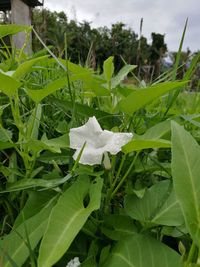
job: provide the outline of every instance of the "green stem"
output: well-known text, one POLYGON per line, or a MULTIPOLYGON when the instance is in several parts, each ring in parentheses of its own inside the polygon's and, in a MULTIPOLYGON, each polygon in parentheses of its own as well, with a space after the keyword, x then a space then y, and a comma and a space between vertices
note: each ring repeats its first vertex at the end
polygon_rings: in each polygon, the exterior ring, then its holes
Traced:
MULTIPOLYGON (((126 155, 124 154, 117 172, 115 179, 112 179, 112 182, 110 177, 109 176, 110 188, 108 190, 106 197, 105 203, 105 207, 104 211, 106 214, 109 213, 109 208, 111 197, 112 192, 120 175, 121 171, 125 161, 126 155)), ((113 178, 114 176, 114 168, 112 172, 112 174, 110 171, 110 176, 111 174, 113 178)))
POLYGON ((111 189, 113 190, 118 180, 122 169, 126 158, 126 155, 124 154, 120 163, 120 165, 117 172, 114 182, 113 181, 111 189))
POLYGON ((190 250, 187 258, 186 265, 186 266, 190 266, 188 265, 193 262, 194 256, 196 250, 196 246, 193 240, 191 247, 190 246, 190 250))
POLYGON ((114 196, 118 191, 124 182, 127 177, 131 171, 134 165, 139 154, 139 151, 138 151, 135 156, 133 160, 128 169, 122 178, 119 183, 114 190, 111 195, 111 200, 114 196))
POLYGON ((118 185, 117 185, 115 189, 114 188, 118 180, 122 169, 126 158, 126 155, 124 154, 117 172, 115 179, 112 184, 112 185, 108 190, 105 202, 105 207, 104 211, 106 215, 107 213, 108 215, 109 211, 110 202, 121 186, 128 175, 132 169, 133 165, 134 165, 136 160, 139 153, 140 152, 137 152, 132 162, 124 176, 122 178, 118 185))
POLYGON ((109 175, 109 179, 110 187, 112 187, 114 175, 116 161, 116 157, 112 157, 111 164, 111 168, 113 169, 109 170, 109 174, 107 175, 109 175))

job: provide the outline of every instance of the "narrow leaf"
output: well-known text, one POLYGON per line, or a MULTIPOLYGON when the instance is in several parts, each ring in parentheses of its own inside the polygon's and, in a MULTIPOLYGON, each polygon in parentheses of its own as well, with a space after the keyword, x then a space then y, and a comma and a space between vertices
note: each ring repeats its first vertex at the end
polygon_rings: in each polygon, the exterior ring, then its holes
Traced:
POLYGON ((127 154, 128 153, 135 151, 139 151, 144 149, 155 148, 170 148, 171 146, 171 142, 163 139, 154 140, 142 139, 135 139, 133 140, 132 140, 124 146, 123 145, 122 151, 127 154))
POLYGON ((108 83, 110 83, 114 72, 114 68, 113 59, 114 59, 112 56, 110 57, 104 61, 103 66, 103 73, 105 78, 108 83))
POLYGON ((130 72, 138 66, 132 65, 128 65, 128 64, 123 67, 122 68, 115 77, 112 78, 111 83, 111 88, 114 88, 120 84, 120 82, 124 80, 124 79, 128 74, 130 72))
POLYGON ((67 78, 61 78, 49 83, 44 89, 36 90, 28 89, 26 90, 28 95, 32 98, 32 100, 36 102, 37 103, 41 102, 44 98, 67 85, 67 78))
POLYGON ((134 112, 143 107, 157 98, 176 88, 179 88, 186 84, 186 82, 164 82, 166 83, 162 83, 143 89, 137 90, 132 93, 127 97, 123 99, 119 102, 119 108, 124 112, 130 115, 132 115, 134 112))
POLYGON ((19 80, 26 74, 31 70, 32 66, 38 62, 40 62, 45 59, 47 58, 47 56, 43 56, 41 57, 35 58, 27 61, 19 65, 17 69, 14 72, 12 76, 14 78, 18 80, 19 80))

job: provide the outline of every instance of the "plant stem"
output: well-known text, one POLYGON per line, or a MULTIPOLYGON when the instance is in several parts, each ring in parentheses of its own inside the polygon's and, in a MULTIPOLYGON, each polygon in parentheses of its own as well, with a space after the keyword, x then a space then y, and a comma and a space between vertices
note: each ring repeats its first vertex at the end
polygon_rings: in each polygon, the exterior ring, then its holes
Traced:
POLYGON ((111 200, 114 196, 118 191, 129 174, 133 167, 139 154, 139 151, 138 151, 135 156, 133 160, 128 169, 122 178, 119 183, 114 190, 111 195, 111 200))
POLYGON ((109 212, 109 208, 110 202, 121 186, 128 175, 132 169, 133 165, 134 165, 136 160, 139 153, 140 152, 137 152, 132 162, 124 176, 122 178, 118 185, 117 185, 115 189, 114 188, 118 180, 123 166, 126 158, 126 155, 124 154, 117 172, 115 179, 112 184, 112 185, 108 190, 108 191, 105 202, 105 210, 104 208, 105 213, 107 213, 109 212))
POLYGON ((196 245, 193 240, 191 247, 190 246, 190 250, 187 258, 186 265, 187 266, 191 266, 189 264, 193 262, 194 256, 196 249, 196 245))
POLYGON ((113 183, 112 184, 111 190, 112 189, 113 190, 119 177, 124 164, 126 157, 126 155, 124 154, 120 163, 120 165, 117 172, 116 176, 113 183))

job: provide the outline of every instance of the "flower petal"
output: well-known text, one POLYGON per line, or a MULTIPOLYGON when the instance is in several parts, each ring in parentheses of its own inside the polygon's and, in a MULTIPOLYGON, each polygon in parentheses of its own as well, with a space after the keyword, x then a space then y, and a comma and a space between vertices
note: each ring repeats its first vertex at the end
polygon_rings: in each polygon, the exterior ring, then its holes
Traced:
MULTIPOLYGON (((112 133, 111 139, 110 137, 109 139, 109 143, 108 141, 105 147, 104 146, 105 151, 109 152, 113 155, 117 154, 120 150, 121 152, 121 147, 128 143, 131 139, 132 139, 133 135, 132 133, 112 133)), ((109 134, 106 133, 109 132, 105 130, 105 136, 109 134)))
POLYGON ((89 119, 86 124, 80 127, 70 129, 69 138, 70 136, 70 148, 76 149, 80 149, 84 144, 85 142, 88 144, 95 144, 98 133, 99 134, 103 131, 100 126, 98 122, 94 116, 90 118, 89 119))
POLYGON ((81 263, 80 262, 78 257, 75 257, 75 258, 69 261, 66 267, 76 267, 80 266, 81 263))
POLYGON ((123 146, 131 140, 133 136, 132 133, 114 133, 110 131, 105 130, 103 131, 95 117, 90 117, 86 124, 80 127, 71 129, 69 134, 70 138, 70 147, 77 150, 76 151, 73 157, 76 160, 85 142, 86 143, 79 162, 83 164, 93 165, 97 164, 101 164, 103 155, 105 152, 109 152, 114 155, 121 151, 121 147, 123 146))
MULTIPOLYGON (((94 148, 91 146, 87 146, 87 143, 82 153, 81 157, 79 161, 79 163, 89 165, 101 164, 104 151, 102 148, 96 149, 98 148, 94 148)), ((74 160, 76 160, 81 150, 82 149, 77 149, 74 155, 73 156, 74 160)))

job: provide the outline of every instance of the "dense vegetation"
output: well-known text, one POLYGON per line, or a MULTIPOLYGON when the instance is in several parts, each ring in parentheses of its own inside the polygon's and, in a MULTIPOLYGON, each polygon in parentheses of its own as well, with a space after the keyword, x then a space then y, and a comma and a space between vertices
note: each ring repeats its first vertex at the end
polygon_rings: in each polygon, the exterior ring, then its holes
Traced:
MULTIPOLYGON (((19 51, 3 46, 1 50, 0 77, 0 193, 0 267, 52 267, 65 267, 71 259, 78 257, 82 267, 121 267, 135 266, 140 267, 199 266, 200 232, 200 182, 199 178, 200 138, 200 98, 198 90, 194 92, 188 91, 188 82, 197 69, 200 55, 196 54, 181 80, 176 80, 180 60, 181 48, 177 54, 174 66, 151 83, 146 83, 134 75, 135 65, 122 63, 115 68, 113 56, 103 60, 102 71, 96 71, 91 66, 72 63, 67 56, 73 58, 69 47, 62 47, 64 58, 48 53, 48 47, 44 46, 44 50, 29 56, 23 54, 23 48, 19 51), (120 151, 116 151, 120 141, 112 139, 115 135, 121 138, 123 133, 129 133, 130 140, 121 145, 120 151), (83 158, 93 163, 100 150, 103 157, 99 164, 85 164, 83 158), (75 129, 94 119, 98 120, 87 130, 75 129), (129 74, 134 83, 124 83, 124 79, 129 74), (107 143, 107 139, 101 137, 102 132, 110 137, 113 142, 107 143), (77 131, 76 142, 72 146, 72 133, 77 131), (75 158, 74 149, 79 143, 83 139, 75 158)), ((0 38, 23 31, 31 31, 30 27, 11 25, 0 27, 0 38)))
MULTIPOLYGON (((33 23, 36 30, 40 35, 45 44, 53 46, 55 54, 62 56, 65 50, 65 35, 68 49, 68 56, 72 62, 86 64, 94 69, 101 68, 103 65, 103 61, 111 55, 113 55, 116 70, 119 70, 124 64, 123 60, 125 60, 127 64, 136 64, 140 66, 151 65, 152 69, 155 68, 155 73, 158 74, 161 70, 161 62, 167 50, 167 47, 164 40, 164 35, 157 33, 152 33, 152 43, 148 45, 147 40, 144 36, 138 36, 131 28, 127 28, 126 25, 120 22, 112 25, 112 27, 91 28, 90 23, 85 21, 86 22, 78 23, 73 20, 69 20, 64 12, 54 12, 44 9, 43 10, 35 9, 33 15, 33 23)), ((35 51, 42 48, 40 43, 37 38, 34 38, 33 46, 35 51)))

